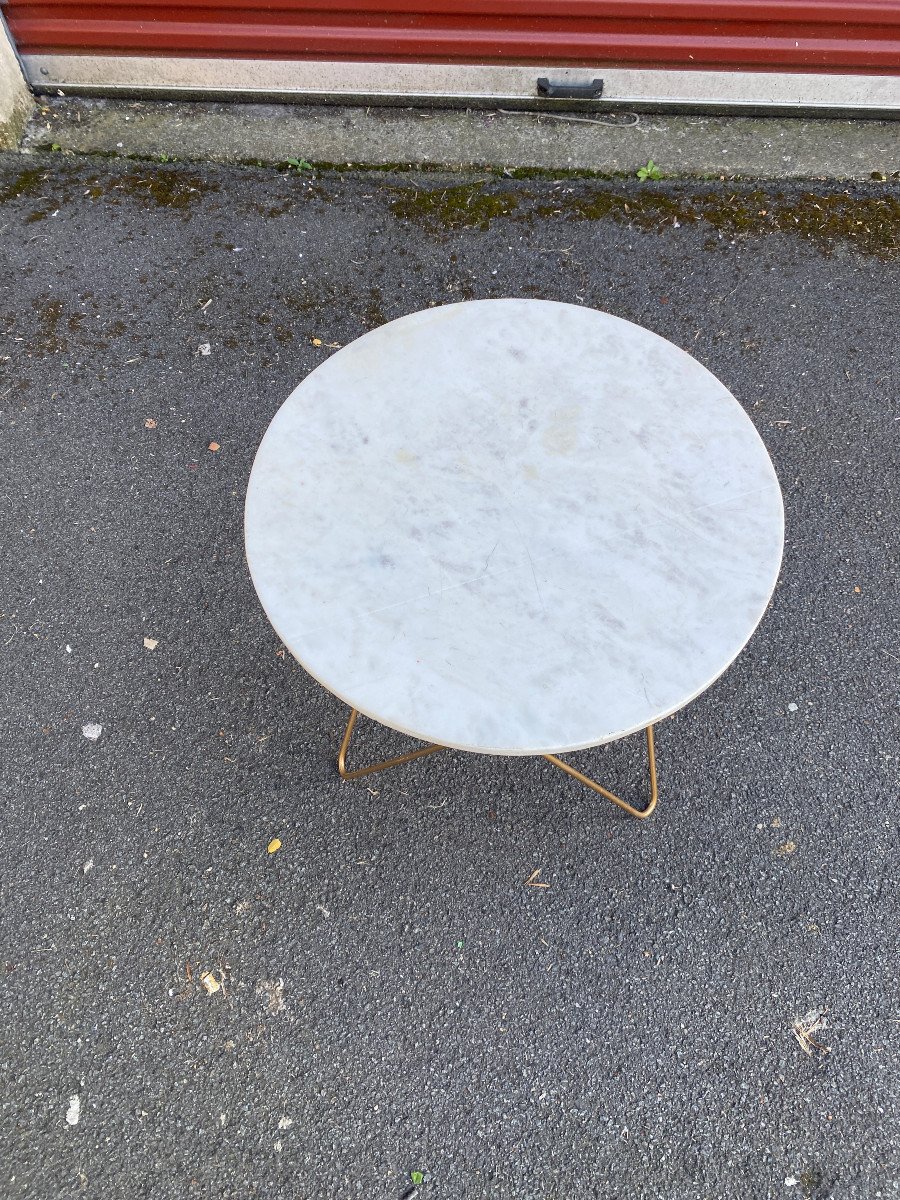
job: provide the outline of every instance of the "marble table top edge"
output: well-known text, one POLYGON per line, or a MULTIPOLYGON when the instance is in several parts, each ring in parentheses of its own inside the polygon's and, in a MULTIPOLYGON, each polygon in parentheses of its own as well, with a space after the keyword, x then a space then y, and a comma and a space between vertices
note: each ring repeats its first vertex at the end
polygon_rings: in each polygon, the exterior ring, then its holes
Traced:
MULTIPOLYGON (((386 720, 384 714, 369 710, 341 692, 310 668, 297 653, 285 644, 295 660, 307 675, 337 700, 374 723, 420 742, 437 744, 446 749, 466 753, 515 758, 540 757, 547 754, 562 755, 597 749, 644 731, 648 725, 656 726, 681 711, 716 684, 728 671, 742 654, 762 622, 772 602, 768 599, 760 612, 756 623, 734 658, 677 704, 661 710, 648 719, 597 740, 582 741, 576 744, 550 745, 526 749, 497 746, 485 747, 445 741, 436 741, 432 735, 414 727, 414 723, 407 723, 386 720)), ((282 635, 262 604, 275 632, 282 635)))

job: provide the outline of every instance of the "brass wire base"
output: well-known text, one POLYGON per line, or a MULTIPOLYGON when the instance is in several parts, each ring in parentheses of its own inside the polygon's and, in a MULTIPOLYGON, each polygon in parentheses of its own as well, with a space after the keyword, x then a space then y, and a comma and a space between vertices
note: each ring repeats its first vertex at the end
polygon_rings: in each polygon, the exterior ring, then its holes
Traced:
MULTIPOLYGON (((542 757, 592 790, 598 793, 638 820, 648 819, 656 807, 658 795, 653 729, 651 724, 646 730, 650 784, 650 800, 642 810, 620 798, 555 755, 545 753, 542 757)), ((352 708, 338 756, 338 772, 344 780, 355 780, 426 756, 446 748, 440 745, 431 744, 408 753, 361 768, 347 769, 346 758, 359 713, 352 708)))
POLYGON ((639 809, 614 794, 553 754, 542 755, 545 759, 589 788, 597 792, 632 816, 640 820, 648 818, 654 811, 658 798, 658 792, 654 744, 653 725, 649 725, 646 729, 650 784, 650 800, 643 809, 639 809))
POLYGON ((349 770, 346 766, 346 756, 350 744, 352 733, 359 715, 358 710, 352 709, 338 756, 338 772, 344 780, 355 780, 380 771, 412 761, 445 748, 439 745, 429 745, 408 753, 365 767, 349 770))

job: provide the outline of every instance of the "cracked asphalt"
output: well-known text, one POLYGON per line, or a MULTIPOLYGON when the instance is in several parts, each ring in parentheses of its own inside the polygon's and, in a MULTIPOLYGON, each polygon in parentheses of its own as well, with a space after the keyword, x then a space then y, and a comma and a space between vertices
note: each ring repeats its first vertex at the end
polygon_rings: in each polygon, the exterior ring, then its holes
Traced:
MULTIPOLYGON (((897 187, 757 186, 303 171, 142 163, 40 154, 0 157, 0 606, 3 851, 0 867, 0 1196, 7 1198, 325 1198, 496 1200, 891 1197, 900 1194, 897 965, 898 359, 897 187), (290 661, 257 604, 242 554, 242 503, 253 453, 271 417, 298 381, 332 350, 384 321, 435 303, 509 294, 589 304, 655 329, 713 369, 746 407, 773 457, 785 495, 788 541, 771 609, 741 658, 706 694, 657 729, 661 803, 652 821, 636 823, 542 761, 438 754, 365 784, 341 783, 334 763, 347 712, 290 661), (809 1054, 791 1030, 796 1019, 828 1010, 809 1054)), ((644 748, 637 737, 576 758, 610 785, 640 796, 644 748)), ((358 753, 389 754, 407 743, 365 724, 358 753)))

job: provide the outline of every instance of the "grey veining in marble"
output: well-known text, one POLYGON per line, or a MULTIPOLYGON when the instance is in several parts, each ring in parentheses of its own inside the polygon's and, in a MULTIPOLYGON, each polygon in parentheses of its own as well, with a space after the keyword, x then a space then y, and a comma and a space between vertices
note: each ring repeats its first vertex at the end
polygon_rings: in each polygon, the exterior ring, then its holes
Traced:
POLYGON ((253 581, 272 624, 299 662, 326 687, 368 716, 416 737, 467 750, 508 754, 563 752, 611 741, 666 716, 703 691, 736 657, 759 622, 775 585, 783 545, 783 506, 774 468, 749 418, 723 385, 686 352, 639 326, 591 309, 545 301, 510 299, 469 302, 420 312, 382 326, 333 355, 303 381, 273 418, 255 459, 246 502, 246 549, 253 581))

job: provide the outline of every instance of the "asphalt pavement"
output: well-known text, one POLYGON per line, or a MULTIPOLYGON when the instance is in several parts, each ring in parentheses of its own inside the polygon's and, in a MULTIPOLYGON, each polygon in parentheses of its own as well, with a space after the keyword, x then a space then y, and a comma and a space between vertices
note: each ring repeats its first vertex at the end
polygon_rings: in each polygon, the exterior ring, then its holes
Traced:
MULTIPOLYGON (((49 153, 0 157, 0 580, 2 853, 0 882, 0 1197, 207 1198, 446 1200, 868 1198, 900 1195, 897 767, 900 202, 895 184, 735 185, 148 164, 49 153), (330 352, 380 323, 432 304, 511 294, 588 304, 649 327, 697 356, 743 403, 771 453, 784 490, 788 531, 782 575, 768 614, 740 659, 708 692, 656 730, 661 804, 650 822, 637 823, 543 761, 440 754, 363 783, 341 782, 334 763, 347 712, 291 661, 257 603, 242 554, 242 503, 253 454, 271 417, 298 381, 330 352)), ((629 797, 645 788, 641 738, 572 758, 629 797)), ((359 755, 407 749, 403 738, 365 724, 359 755)))

